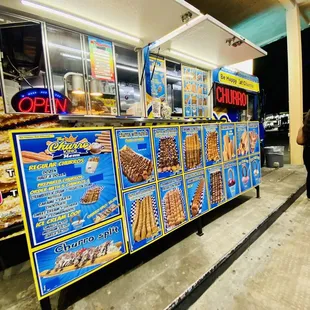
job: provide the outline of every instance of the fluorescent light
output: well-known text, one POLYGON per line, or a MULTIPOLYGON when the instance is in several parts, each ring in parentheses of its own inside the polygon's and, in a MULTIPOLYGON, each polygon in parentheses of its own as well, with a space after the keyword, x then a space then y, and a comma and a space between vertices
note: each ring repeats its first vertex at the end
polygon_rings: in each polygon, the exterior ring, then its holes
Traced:
POLYGON ((80 60, 82 59, 82 57, 69 54, 64 53, 60 53, 61 56, 68 58, 80 60))
POLYGON ((178 81, 179 81, 183 80, 179 77, 170 75, 167 74, 167 76, 166 74, 167 78, 178 81))
POLYGON ((105 31, 114 35, 116 35, 138 43, 140 42, 140 39, 109 27, 81 18, 64 12, 62 11, 38 4, 34 2, 25 0, 22 0, 21 3, 28 6, 41 10, 45 11, 49 13, 57 15, 57 17, 64 17, 65 19, 69 19, 94 28, 105 31))
POLYGON ((1 18, 0 17, 0 22, 4 22, 5 20, 1 18))
POLYGON ((138 72, 138 69, 136 68, 131 67, 123 65, 121 65, 117 64, 116 66, 117 68, 133 72, 138 72))
POLYGON ((77 49, 61 45, 55 43, 49 42, 48 44, 49 46, 64 50, 80 54, 83 52, 79 49, 77 49))
POLYGON ((215 65, 200 59, 187 55, 177 51, 173 50, 170 49, 169 52, 174 55, 177 56, 181 57, 190 61, 195 61, 193 62, 199 63, 206 66, 213 68, 214 69, 218 67, 215 65))

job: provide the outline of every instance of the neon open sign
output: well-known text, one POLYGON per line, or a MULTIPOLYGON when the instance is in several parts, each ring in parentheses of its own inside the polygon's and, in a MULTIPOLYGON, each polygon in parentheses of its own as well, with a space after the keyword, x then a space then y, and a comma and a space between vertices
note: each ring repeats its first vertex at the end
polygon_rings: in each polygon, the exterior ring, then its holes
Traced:
MULTIPOLYGON (((44 88, 32 88, 30 89, 22 90, 14 95, 11 101, 11 105, 16 112, 29 113, 51 113, 49 94, 48 96, 48 90, 44 88)), ((66 114, 68 111, 70 104, 71 106, 71 101, 66 97, 60 93, 54 90, 55 105, 57 114, 66 114)))
POLYGON ((247 107, 247 93, 243 90, 236 88, 228 86, 215 83, 214 90, 215 106, 219 106, 221 105, 242 109, 246 109, 247 107))

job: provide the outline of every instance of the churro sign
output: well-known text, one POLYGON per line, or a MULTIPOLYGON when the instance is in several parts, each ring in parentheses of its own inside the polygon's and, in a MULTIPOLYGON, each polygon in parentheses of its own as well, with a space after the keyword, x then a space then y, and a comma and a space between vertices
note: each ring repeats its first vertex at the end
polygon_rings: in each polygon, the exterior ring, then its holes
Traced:
POLYGON ((78 150, 83 149, 88 151, 91 147, 91 143, 89 143, 87 139, 83 138, 82 140, 78 141, 78 136, 74 137, 71 133, 70 136, 66 137, 66 136, 62 137, 58 137, 56 141, 54 142, 49 141, 45 144, 47 144, 47 148, 46 153, 49 154, 53 154, 56 152, 60 151, 66 153, 76 153, 78 150))

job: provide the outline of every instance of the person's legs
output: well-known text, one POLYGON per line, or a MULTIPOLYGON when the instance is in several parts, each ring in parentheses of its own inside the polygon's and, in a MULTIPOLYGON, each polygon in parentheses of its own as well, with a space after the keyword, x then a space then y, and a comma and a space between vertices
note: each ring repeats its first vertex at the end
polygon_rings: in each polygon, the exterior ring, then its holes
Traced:
POLYGON ((310 147, 306 147, 304 148, 303 157, 304 163, 306 167, 307 171, 307 178, 306 182, 307 190, 307 196, 309 200, 310 198, 310 147))

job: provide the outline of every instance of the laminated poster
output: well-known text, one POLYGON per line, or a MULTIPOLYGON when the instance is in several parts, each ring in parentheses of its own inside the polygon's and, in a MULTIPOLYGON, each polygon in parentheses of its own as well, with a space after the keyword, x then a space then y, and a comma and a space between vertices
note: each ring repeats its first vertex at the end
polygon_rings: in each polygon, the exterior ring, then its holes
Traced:
POLYGON ((225 124, 221 124, 221 130, 222 144, 222 148, 223 162, 232 160, 236 158, 236 140, 235 125, 232 123, 229 123, 225 124))
POLYGON ((188 171, 196 169, 203 168, 203 164, 202 147, 203 143, 201 126, 181 126, 182 148, 183 163, 184 171, 188 171))
MULTIPOLYGON (((152 57, 149 58, 150 70, 151 74, 152 74, 154 66, 155 66, 155 70, 151 82, 151 95, 153 99, 160 99, 161 102, 166 101, 166 80, 165 71, 166 73, 165 64, 165 60, 161 59, 157 59, 152 57)), ((154 106, 153 109, 154 111, 154 106)))
POLYGON ((245 159, 240 159, 238 162, 239 170, 240 182, 240 186, 241 192, 243 192, 251 188, 252 187, 251 180, 251 174, 249 160, 248 158, 243 158, 245 159))
POLYGON ((161 204, 163 220, 164 227, 165 233, 167 233, 188 221, 188 217, 185 198, 184 191, 184 187, 182 175, 177 177, 166 180, 159 183, 159 189, 161 204))
POLYGON ((150 134, 150 128, 134 128, 132 129, 117 129, 115 130, 117 145, 117 154, 118 154, 122 188, 125 189, 144 184, 151 182, 155 180, 152 152, 150 134))
POLYGON ((225 183, 226 195, 228 200, 240 194, 240 186, 238 172, 238 168, 237 161, 234 161, 230 162, 224 163, 224 169, 225 183))
POLYGON ((13 138, 24 202, 25 209, 32 245, 35 246, 58 238, 80 230, 120 214, 120 208, 117 190, 117 184, 113 154, 113 143, 111 139, 111 130, 106 129, 97 131, 81 130, 55 131, 50 131, 19 133, 14 133, 13 138))
POLYGON ((161 128, 153 128, 153 136, 155 156, 156 162, 157 174, 157 178, 161 179, 182 173, 182 169, 180 155, 181 150, 179 140, 179 127, 169 127, 165 128, 163 127, 161 128))
POLYGON ((250 154, 256 153, 260 152, 260 146, 259 127, 259 123, 257 122, 249 122, 248 125, 249 136, 250 150, 250 154))
POLYGON ((258 186, 261 182, 261 166, 260 155, 254 155, 250 157, 250 158, 252 181, 253 186, 258 186))
POLYGON ((220 140, 220 136, 219 125, 217 124, 209 124, 203 126, 204 142, 205 158, 206 166, 210 166, 221 162, 220 140))
POLYGON ((208 202, 206 190, 206 183, 205 172, 202 170, 196 171, 185 175, 185 185, 187 193, 189 212, 190 210, 190 219, 195 218, 195 217, 208 211, 208 202))
POLYGON ((129 191, 124 194, 124 201, 129 239, 131 252, 135 251, 162 236, 162 231, 161 218, 159 210, 156 186, 154 183, 153 185, 145 186, 141 188, 129 191))
POLYGON ((223 182, 224 184, 223 175, 223 170, 221 165, 211 167, 206 170, 207 175, 208 191, 211 209, 217 207, 217 206, 225 201, 225 196, 223 182))
POLYGON ((122 221, 118 220, 109 224, 80 235, 44 249, 33 253, 40 294, 43 296, 54 291, 71 282, 80 278, 90 272, 100 268, 108 263, 113 261, 127 253, 123 231, 122 221))
POLYGON ((249 153, 249 138, 247 128, 247 124, 245 123, 237 123, 236 126, 237 145, 237 155, 238 157, 242 157, 248 155, 249 153))
POLYGON ((112 42, 92 37, 88 37, 89 50, 90 56, 91 74, 93 78, 107 81, 114 82, 115 80, 114 66, 113 53, 113 49, 112 42))

